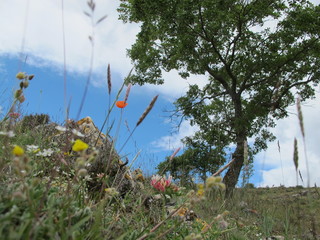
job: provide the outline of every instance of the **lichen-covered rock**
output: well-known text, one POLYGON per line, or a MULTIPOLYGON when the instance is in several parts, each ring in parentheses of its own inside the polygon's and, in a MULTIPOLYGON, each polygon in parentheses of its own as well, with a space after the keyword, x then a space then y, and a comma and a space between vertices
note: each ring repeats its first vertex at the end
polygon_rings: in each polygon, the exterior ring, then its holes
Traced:
POLYGON ((88 144, 92 146, 98 146, 98 147, 103 145, 105 140, 106 140, 106 135, 101 132, 100 131, 95 125, 91 117, 86 117, 82 119, 78 121, 77 120, 77 125, 80 131, 80 132, 84 134, 88 140, 88 144))

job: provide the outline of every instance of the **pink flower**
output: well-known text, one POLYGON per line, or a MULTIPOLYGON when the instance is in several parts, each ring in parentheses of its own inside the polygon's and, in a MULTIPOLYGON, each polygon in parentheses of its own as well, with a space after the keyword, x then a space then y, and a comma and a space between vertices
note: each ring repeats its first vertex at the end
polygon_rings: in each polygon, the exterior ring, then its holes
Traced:
POLYGON ((164 192, 165 192, 166 188, 170 186, 171 185, 172 177, 173 176, 169 176, 167 179, 166 176, 161 176, 157 174, 158 175, 153 175, 150 182, 153 187, 159 191, 164 192))
POLYGON ((16 112, 10 112, 9 115, 10 118, 14 119, 18 119, 20 117, 20 113, 16 112))

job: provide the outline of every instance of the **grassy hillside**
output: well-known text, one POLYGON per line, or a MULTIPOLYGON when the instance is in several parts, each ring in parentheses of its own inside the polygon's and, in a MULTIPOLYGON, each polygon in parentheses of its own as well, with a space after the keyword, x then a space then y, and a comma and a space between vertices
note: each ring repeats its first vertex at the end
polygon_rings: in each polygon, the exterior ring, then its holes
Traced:
POLYGON ((177 185, 168 178, 163 179, 159 176, 153 183, 139 171, 134 171, 111 158, 111 165, 125 170, 123 178, 132 181, 134 187, 123 189, 117 179, 119 172, 106 174, 89 171, 90 167, 96 160, 97 152, 102 149, 85 143, 86 138, 78 137, 76 130, 69 136, 57 137, 64 131, 55 125, 49 132, 50 120, 41 114, 37 117, 25 118, 21 121, 8 120, 2 122, 0 141, 0 171, 0 239, 320 239, 320 190, 316 188, 260 188, 236 189, 233 200, 225 201, 224 196, 224 187, 220 177, 212 177, 207 180, 206 185, 195 185, 193 189, 177 185), (76 139, 83 140, 78 146, 76 139), (162 180, 168 181, 161 185, 162 180))

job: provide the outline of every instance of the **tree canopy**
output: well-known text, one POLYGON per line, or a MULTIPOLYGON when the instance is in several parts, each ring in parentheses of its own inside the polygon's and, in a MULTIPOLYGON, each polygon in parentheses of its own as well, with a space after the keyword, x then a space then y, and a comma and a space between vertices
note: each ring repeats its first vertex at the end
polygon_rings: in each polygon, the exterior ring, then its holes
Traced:
POLYGON ((157 0, 122 0, 119 10, 121 20, 141 23, 141 28, 136 41, 128 52, 135 66, 136 73, 130 79, 132 83, 143 84, 148 83, 163 84, 162 71, 177 70, 183 78, 188 78, 191 74, 208 75, 208 83, 201 89, 196 85, 192 85, 186 95, 176 101, 177 110, 190 119, 192 124, 197 124, 206 135, 212 135, 211 140, 216 142, 216 136, 222 139, 222 147, 232 144, 236 146, 233 154, 234 162, 230 167, 224 178, 229 194, 236 184, 243 164, 244 144, 248 138, 255 138, 250 150, 255 153, 267 147, 267 141, 275 139, 268 130, 276 125, 274 120, 288 116, 287 107, 295 102, 295 94, 299 94, 302 101, 314 96, 314 88, 320 81, 320 39, 320 6, 316 6, 305 0, 157 0))

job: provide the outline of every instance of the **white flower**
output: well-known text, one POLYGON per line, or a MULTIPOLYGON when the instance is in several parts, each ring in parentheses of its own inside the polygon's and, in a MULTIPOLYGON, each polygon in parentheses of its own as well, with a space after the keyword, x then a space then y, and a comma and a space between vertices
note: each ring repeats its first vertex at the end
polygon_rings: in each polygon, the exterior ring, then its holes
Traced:
POLYGON ((39 147, 35 145, 27 145, 26 148, 27 148, 27 152, 33 152, 33 153, 39 149, 39 147))
POLYGON ((7 136, 10 137, 14 137, 15 135, 13 131, 11 130, 7 132, 7 136))
POLYGON ((80 132, 75 129, 72 129, 72 133, 77 136, 79 137, 83 137, 86 135, 84 135, 80 132))
POLYGON ((0 131, 0 135, 11 137, 14 137, 15 135, 13 131, 11 130, 7 132, 0 131))
POLYGON ((52 149, 44 149, 43 151, 36 154, 36 156, 38 156, 47 157, 52 155, 53 151, 52 149))
POLYGON ((63 132, 67 131, 66 130, 66 127, 61 126, 57 126, 55 127, 58 131, 63 132))

